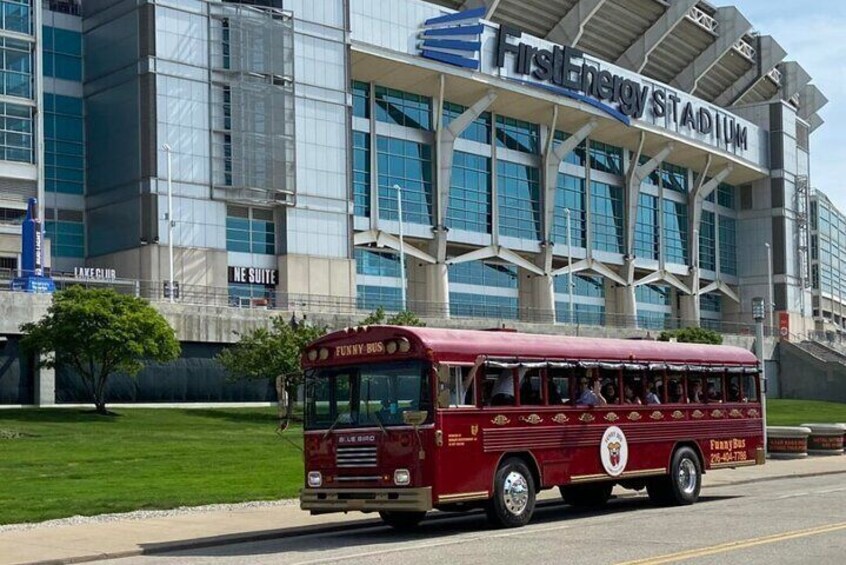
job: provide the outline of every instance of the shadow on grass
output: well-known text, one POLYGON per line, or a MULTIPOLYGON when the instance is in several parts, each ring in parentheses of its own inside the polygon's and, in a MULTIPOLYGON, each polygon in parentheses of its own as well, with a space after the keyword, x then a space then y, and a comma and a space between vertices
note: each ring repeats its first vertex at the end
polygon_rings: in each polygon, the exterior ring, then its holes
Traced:
MULTIPOLYGON (((236 423, 265 425, 267 424, 278 425, 279 419, 275 410, 271 411, 261 411, 252 409, 240 410, 222 408, 220 409, 185 409, 180 412, 186 416, 199 417, 236 423)), ((292 425, 301 425, 301 421, 295 417, 292 425)))
POLYGON ((43 409, 24 409, 4 410, 0 411, 0 422, 53 423, 85 423, 116 422, 120 419, 121 413, 111 412, 107 415, 100 414, 92 409, 66 408, 45 408, 43 409))

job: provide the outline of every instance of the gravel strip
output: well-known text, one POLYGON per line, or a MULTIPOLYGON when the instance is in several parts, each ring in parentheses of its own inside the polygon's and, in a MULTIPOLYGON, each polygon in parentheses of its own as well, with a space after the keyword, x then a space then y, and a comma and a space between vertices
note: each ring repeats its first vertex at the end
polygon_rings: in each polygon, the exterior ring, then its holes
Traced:
POLYGON ((43 522, 0 525, 0 533, 12 531, 18 531, 98 523, 104 523, 128 520, 141 520, 157 518, 162 518, 201 513, 223 511, 237 511, 247 509, 289 506, 300 504, 298 499, 282 499, 271 501, 255 501, 242 503, 205 505, 201 506, 186 506, 165 510, 143 510, 121 513, 114 513, 91 516, 84 516, 78 515, 65 518, 43 521, 43 522))

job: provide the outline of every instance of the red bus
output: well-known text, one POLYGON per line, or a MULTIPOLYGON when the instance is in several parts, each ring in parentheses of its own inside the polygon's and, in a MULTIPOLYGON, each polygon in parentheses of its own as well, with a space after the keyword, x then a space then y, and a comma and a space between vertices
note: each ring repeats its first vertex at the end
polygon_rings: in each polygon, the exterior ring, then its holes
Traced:
POLYGON ((738 347, 538 335, 505 331, 476 331, 384 326, 350 328, 321 337, 305 350, 305 487, 301 493, 301 508, 316 513, 357 511, 379 512, 385 522, 400 529, 416 526, 429 510, 459 511, 483 507, 494 524, 507 527, 523 526, 531 519, 538 491, 558 487, 566 503, 582 506, 601 505, 608 500, 614 485, 637 490, 646 489, 651 500, 662 505, 692 504, 697 500, 705 470, 764 463, 762 410, 759 398, 759 367, 755 355, 738 347))

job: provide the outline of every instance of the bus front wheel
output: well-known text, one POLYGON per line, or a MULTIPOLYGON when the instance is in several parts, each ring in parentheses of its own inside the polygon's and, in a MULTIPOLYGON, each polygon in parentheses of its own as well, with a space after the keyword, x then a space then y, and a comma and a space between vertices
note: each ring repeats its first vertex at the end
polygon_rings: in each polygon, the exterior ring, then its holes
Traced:
POLYGON ((487 506, 487 515, 490 522, 497 527, 520 527, 526 525, 530 520, 534 510, 536 499, 536 490, 532 474, 524 461, 518 458, 509 458, 502 462, 495 475, 493 495, 487 506))
POLYGON ((426 512, 416 511, 381 511, 379 514, 384 523, 395 529, 403 531, 415 529, 425 517, 426 512))
POLYGON ((669 476, 655 479, 647 485, 647 490, 650 500, 660 505, 689 505, 695 503, 699 497, 702 480, 702 471, 700 462, 696 453, 690 447, 681 447, 673 454, 669 476))

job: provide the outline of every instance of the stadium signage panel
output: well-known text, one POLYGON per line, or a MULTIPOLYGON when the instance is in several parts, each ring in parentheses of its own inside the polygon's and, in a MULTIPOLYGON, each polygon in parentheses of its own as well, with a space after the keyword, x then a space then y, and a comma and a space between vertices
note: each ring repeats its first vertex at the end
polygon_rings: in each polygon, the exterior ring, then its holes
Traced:
POLYGON ((704 135, 715 135, 719 141, 729 146, 733 145, 745 151, 748 147, 748 127, 737 122, 734 117, 688 100, 684 100, 673 91, 655 88, 650 85, 589 63, 583 52, 573 47, 555 45, 550 48, 541 48, 525 42, 514 42, 522 36, 522 31, 501 24, 497 33, 494 65, 498 70, 508 68, 513 80, 532 86, 540 86, 552 91, 597 106, 626 124, 632 119, 641 119, 648 113, 657 118, 666 118, 677 126, 704 135), (529 77, 522 81, 516 77, 529 77))
POLYGON ((278 277, 279 271, 275 269, 248 267, 236 267, 230 266, 228 269, 228 280, 230 283, 243 284, 253 284, 274 287, 278 285, 278 277))
POLYGON ((107 268, 85 267, 74 267, 74 277, 78 279, 92 280, 113 281, 117 279, 116 269, 107 268))

